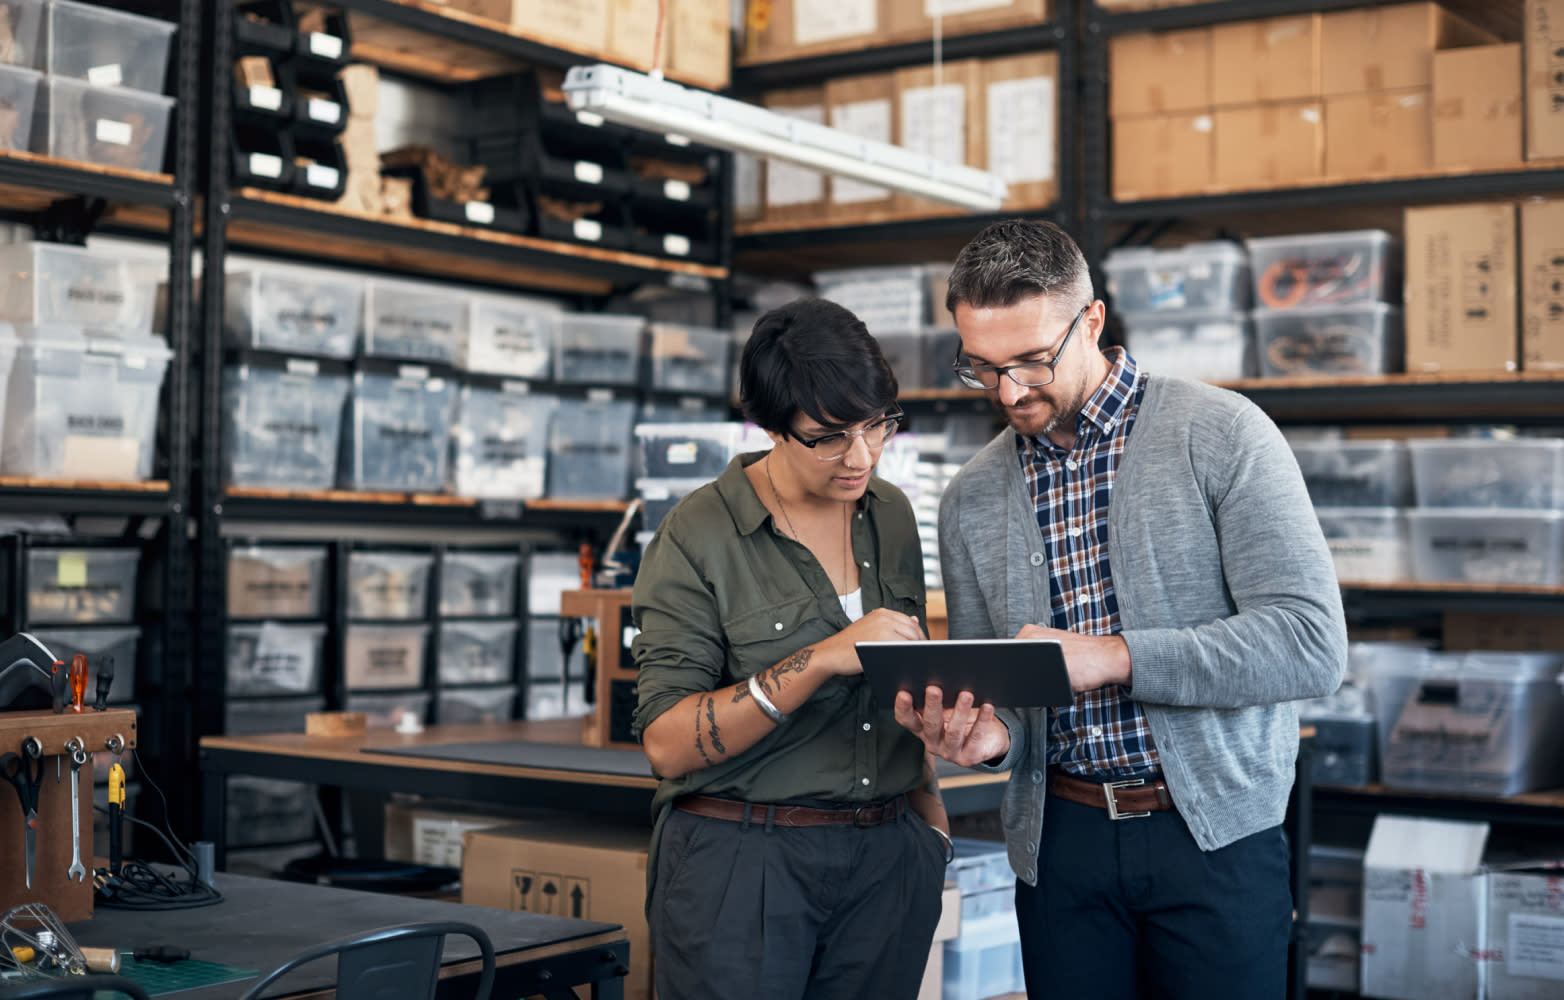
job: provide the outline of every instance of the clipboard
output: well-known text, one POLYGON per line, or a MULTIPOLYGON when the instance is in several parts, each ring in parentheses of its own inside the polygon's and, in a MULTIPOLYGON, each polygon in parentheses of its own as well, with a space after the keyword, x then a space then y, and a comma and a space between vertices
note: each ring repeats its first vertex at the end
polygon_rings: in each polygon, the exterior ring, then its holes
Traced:
POLYGON ((971 691, 978 705, 986 703, 1008 708, 1061 707, 1073 704, 1074 695, 1060 642, 1050 639, 971 640, 860 642, 855 644, 863 670, 875 699, 884 710, 892 709, 897 692, 907 690, 913 694, 915 707, 921 708, 924 688, 932 684, 941 688, 945 708, 952 708, 960 691, 971 691))

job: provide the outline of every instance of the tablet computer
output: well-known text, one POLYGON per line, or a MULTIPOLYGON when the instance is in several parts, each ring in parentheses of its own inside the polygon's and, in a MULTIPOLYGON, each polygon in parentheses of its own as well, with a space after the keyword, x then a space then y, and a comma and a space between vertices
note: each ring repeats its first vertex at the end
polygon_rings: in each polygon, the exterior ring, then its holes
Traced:
POLYGON ((921 709, 924 689, 931 684, 941 688, 945 707, 953 707, 960 691, 971 691, 977 703, 1009 708, 1060 707, 1072 704, 1074 695, 1059 641, 1050 639, 971 640, 859 642, 855 644, 870 689, 883 709, 891 709, 898 691, 912 692, 915 706, 921 709))

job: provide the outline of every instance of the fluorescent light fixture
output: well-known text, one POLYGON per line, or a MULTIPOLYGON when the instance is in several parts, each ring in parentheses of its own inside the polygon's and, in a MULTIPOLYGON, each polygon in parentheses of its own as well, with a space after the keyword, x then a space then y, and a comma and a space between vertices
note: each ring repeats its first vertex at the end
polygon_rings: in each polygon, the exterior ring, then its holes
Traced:
POLYGON ((683 136, 703 145, 765 157, 977 211, 999 211, 1007 194, 1007 184, 996 175, 963 165, 945 163, 895 145, 859 138, 837 129, 789 117, 758 106, 609 65, 570 67, 563 86, 571 110, 591 113, 620 124, 683 136))

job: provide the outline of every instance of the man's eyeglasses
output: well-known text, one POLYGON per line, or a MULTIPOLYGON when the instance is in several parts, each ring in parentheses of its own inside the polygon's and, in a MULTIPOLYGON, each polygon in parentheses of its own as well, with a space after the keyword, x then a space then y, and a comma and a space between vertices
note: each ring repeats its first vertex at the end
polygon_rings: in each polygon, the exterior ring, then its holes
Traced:
POLYGON ((897 412, 858 430, 836 432, 809 439, 805 439, 789 428, 788 434, 804 446, 812 450, 818 460, 825 462, 839 461, 847 454, 856 438, 862 437, 869 448, 880 449, 893 438, 905 416, 904 412, 897 412))
POLYGON ((959 351, 952 363, 953 372, 967 387, 990 390, 997 388, 1002 375, 1007 376, 1018 385, 1025 387, 1039 387, 1051 384, 1056 378, 1056 368, 1071 337, 1090 307, 1088 302, 1078 313, 1058 345, 1051 353, 1051 361, 1033 361, 1015 365, 997 366, 982 364, 973 364, 963 359, 959 351))

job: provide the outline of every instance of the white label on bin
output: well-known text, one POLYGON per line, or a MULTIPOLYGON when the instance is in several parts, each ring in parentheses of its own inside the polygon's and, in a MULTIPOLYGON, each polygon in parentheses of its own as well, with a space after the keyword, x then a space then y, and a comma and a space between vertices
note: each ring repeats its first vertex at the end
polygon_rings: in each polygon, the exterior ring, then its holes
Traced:
POLYGON ((341 38, 328 34, 316 32, 309 36, 308 48, 313 55, 328 59, 337 59, 341 57, 343 49, 343 43, 341 38))
POLYGON ((283 95, 281 90, 273 86, 259 85, 253 85, 248 88, 249 101, 252 106, 259 109, 275 111, 280 109, 283 95))
POLYGON ((308 116, 313 120, 329 124, 337 124, 341 118, 341 105, 334 101, 320 98, 310 98, 307 107, 308 116))
POLYGON ((120 86, 123 81, 123 72, 120 64, 114 63, 89 68, 87 72, 87 78, 90 83, 96 86, 120 86))
POLYGON ((1509 916, 1508 945, 1505 950, 1506 970, 1511 977, 1557 980, 1564 980, 1564 919, 1528 913, 1512 912, 1509 916))
POLYGON ((700 397, 690 397, 686 396, 678 399, 677 404, 678 408, 684 411, 698 411, 704 409, 706 405, 706 400, 700 397))
POLYGON ((139 478, 139 460, 141 447, 138 439, 125 437, 92 437, 80 435, 66 435, 60 474, 64 479, 119 480, 131 480, 139 478))
POLYGON ((666 133, 664 139, 669 144, 678 147, 687 147, 691 145, 692 141, 689 137, 676 133, 666 133))
POLYGON ((262 153, 251 153, 249 157, 249 169, 252 174, 263 177, 276 178, 280 177, 284 165, 281 157, 275 155, 262 153))
POLYGON ((337 186, 340 174, 336 168, 319 164, 311 164, 306 169, 306 182, 311 186, 324 189, 331 189, 337 186))
POLYGON ((285 367, 286 371, 292 374, 313 376, 319 374, 319 364, 315 360, 298 358, 291 358, 286 360, 285 367))
POLYGON ((419 380, 425 380, 429 378, 430 372, 429 368, 425 366, 411 365, 402 365, 397 368, 398 377, 402 379, 419 380))
POLYGON ((574 221, 572 229, 575 237, 582 240, 595 242, 601 239, 602 233, 602 225, 595 220, 585 219, 579 219, 574 221))
POLYGON ((690 254, 691 244, 689 238, 678 234, 665 234, 662 241, 664 252, 671 256, 685 257, 690 254))
POLYGON ((500 384, 501 393, 516 395, 525 395, 530 393, 530 385, 525 382, 514 380, 502 380, 500 384))
POLYGON ((683 465, 695 463, 699 457, 698 445, 694 442, 682 442, 668 445, 666 459, 669 465, 683 465))
POLYGON ((605 123, 604 117, 594 112, 584 110, 580 110, 575 113, 576 118, 579 123, 586 126, 595 128, 600 127, 605 123))
POLYGON ((588 161, 577 161, 574 165, 574 175, 577 181, 588 184, 600 184, 603 179, 603 167, 599 164, 588 161))
POLYGON ((594 402, 611 402, 614 398, 612 390, 604 388, 593 388, 588 390, 587 395, 588 400, 594 402))
POLYGON ((469 201, 464 204, 464 213, 468 221, 484 225, 493 224, 495 215, 494 207, 487 202, 475 201, 469 201))
POLYGON ((145 370, 148 366, 148 360, 145 356, 135 355, 127 355, 122 358, 122 363, 125 368, 133 370, 145 370))
POLYGON ((690 200, 691 192, 690 185, 686 182, 674 179, 664 181, 663 190, 664 197, 670 200, 684 202, 690 200))
POLYGON ((250 666, 252 679, 264 682, 264 687, 284 691, 310 691, 315 684, 314 670, 318 647, 316 637, 308 630, 298 630, 268 622, 261 625, 258 633, 250 666))
POLYGON ((106 119, 98 119, 95 123, 95 137, 97 141, 114 145, 125 146, 131 143, 133 136, 133 128, 129 123, 106 119))

